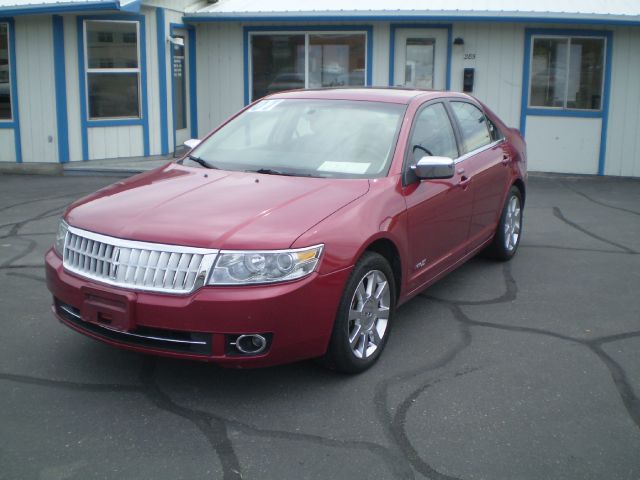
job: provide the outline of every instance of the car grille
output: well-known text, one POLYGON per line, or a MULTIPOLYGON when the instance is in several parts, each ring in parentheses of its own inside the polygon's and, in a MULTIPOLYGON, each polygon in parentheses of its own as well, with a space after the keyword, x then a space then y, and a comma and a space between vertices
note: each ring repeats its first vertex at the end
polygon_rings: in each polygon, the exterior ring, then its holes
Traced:
POLYGON ((219 251, 207 249, 124 240, 78 229, 70 226, 65 239, 63 261, 64 268, 68 271, 80 276, 115 286, 139 290, 180 294, 190 293, 203 285, 219 251))

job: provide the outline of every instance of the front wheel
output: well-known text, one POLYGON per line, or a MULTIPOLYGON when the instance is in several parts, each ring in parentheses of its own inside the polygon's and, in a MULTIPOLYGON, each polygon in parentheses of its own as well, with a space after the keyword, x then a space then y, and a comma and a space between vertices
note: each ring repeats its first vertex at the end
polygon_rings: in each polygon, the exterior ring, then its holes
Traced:
POLYGON ((515 255, 521 238, 522 230, 522 196, 518 187, 512 186, 507 197, 493 241, 486 251, 489 256, 495 259, 504 261, 509 260, 515 255))
POLYGON ((393 273, 386 259, 377 253, 366 252, 356 264, 347 282, 338 310, 328 350, 322 361, 328 368, 347 373, 359 373, 372 366, 381 354, 389 335, 392 316, 395 305, 395 285, 393 273))

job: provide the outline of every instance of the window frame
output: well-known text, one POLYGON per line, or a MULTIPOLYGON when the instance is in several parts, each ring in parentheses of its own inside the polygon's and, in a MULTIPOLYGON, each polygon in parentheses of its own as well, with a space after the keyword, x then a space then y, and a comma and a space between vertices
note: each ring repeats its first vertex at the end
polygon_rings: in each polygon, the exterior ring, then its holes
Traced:
POLYGON ((258 100, 253 98, 253 57, 252 53, 253 37, 258 36, 281 35, 304 35, 305 56, 304 67, 305 84, 304 89, 309 89, 309 48, 310 44, 309 39, 310 35, 321 35, 325 34, 344 35, 352 34, 363 35, 364 39, 365 79, 364 86, 371 86, 372 57, 372 27, 368 25, 354 26, 343 26, 329 26, 290 27, 244 27, 245 41, 244 55, 245 57, 245 106, 258 100))
POLYGON ((137 19, 114 19, 86 18, 82 20, 82 32, 84 63, 83 82, 84 80, 85 119, 90 123, 96 122, 131 121, 142 121, 144 117, 143 104, 143 90, 142 86, 143 62, 140 40, 145 41, 141 37, 141 21, 137 19), (136 25, 136 38, 137 68, 89 68, 88 42, 87 35, 87 26, 89 22, 110 23, 132 23, 136 25), (91 117, 90 113, 89 84, 88 79, 90 74, 131 74, 133 73, 137 74, 138 103, 138 116, 95 117, 91 117))
POLYGON ((16 90, 15 77, 14 79, 15 72, 13 42, 13 35, 12 22, 8 19, 0 19, 0 24, 6 25, 7 43, 7 63, 9 104, 11 115, 9 118, 0 118, 0 127, 12 128, 17 120, 16 109, 16 90))
POLYGON ((607 35, 600 32, 594 31, 593 35, 576 32, 575 34, 569 33, 532 33, 529 40, 529 58, 525 60, 528 66, 527 76, 526 80, 528 84, 527 93, 527 101, 526 108, 530 109, 560 112, 569 112, 593 114, 602 114, 605 108, 605 96, 608 64, 609 60, 609 39, 607 35), (600 108, 598 109, 567 107, 567 97, 569 84, 568 79, 571 62, 571 41, 575 39, 596 39, 603 40, 603 54, 602 73, 600 97, 601 97, 600 108), (567 40, 567 52, 566 63, 568 67, 563 98, 563 106, 544 106, 531 104, 531 93, 533 86, 532 79, 533 69, 532 69, 535 39, 544 39, 567 40))

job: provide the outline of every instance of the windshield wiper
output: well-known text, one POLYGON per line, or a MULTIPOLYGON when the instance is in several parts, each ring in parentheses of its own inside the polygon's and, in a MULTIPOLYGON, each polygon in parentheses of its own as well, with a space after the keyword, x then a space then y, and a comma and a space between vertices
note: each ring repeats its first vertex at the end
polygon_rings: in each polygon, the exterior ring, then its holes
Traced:
POLYGON ((203 167, 210 169, 217 169, 217 168, 206 161, 200 158, 190 154, 188 157, 192 162, 193 160, 196 164, 197 163, 203 167))
POLYGON ((255 173, 273 175, 291 176, 310 177, 314 177, 314 175, 306 173, 299 173, 279 171, 279 170, 268 168, 261 168, 254 170, 245 170, 245 172, 251 173, 255 173))

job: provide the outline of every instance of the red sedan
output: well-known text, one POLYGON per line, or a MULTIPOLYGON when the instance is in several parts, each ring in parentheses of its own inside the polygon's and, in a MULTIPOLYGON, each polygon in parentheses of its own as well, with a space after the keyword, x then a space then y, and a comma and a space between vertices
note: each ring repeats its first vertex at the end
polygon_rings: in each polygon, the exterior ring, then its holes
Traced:
POLYGON ((258 367, 317 357, 336 371, 359 372, 371 366, 379 357, 390 334, 395 308, 482 250, 498 260, 509 260, 516 252, 521 237, 526 175, 525 144, 518 131, 509 128, 476 99, 459 93, 393 89, 340 89, 278 93, 252 104, 207 136, 181 160, 110 186, 72 204, 61 220, 55 244, 46 255, 47 284, 54 297, 53 310, 58 319, 77 331, 116 346, 155 354, 213 361, 225 366, 258 367))

